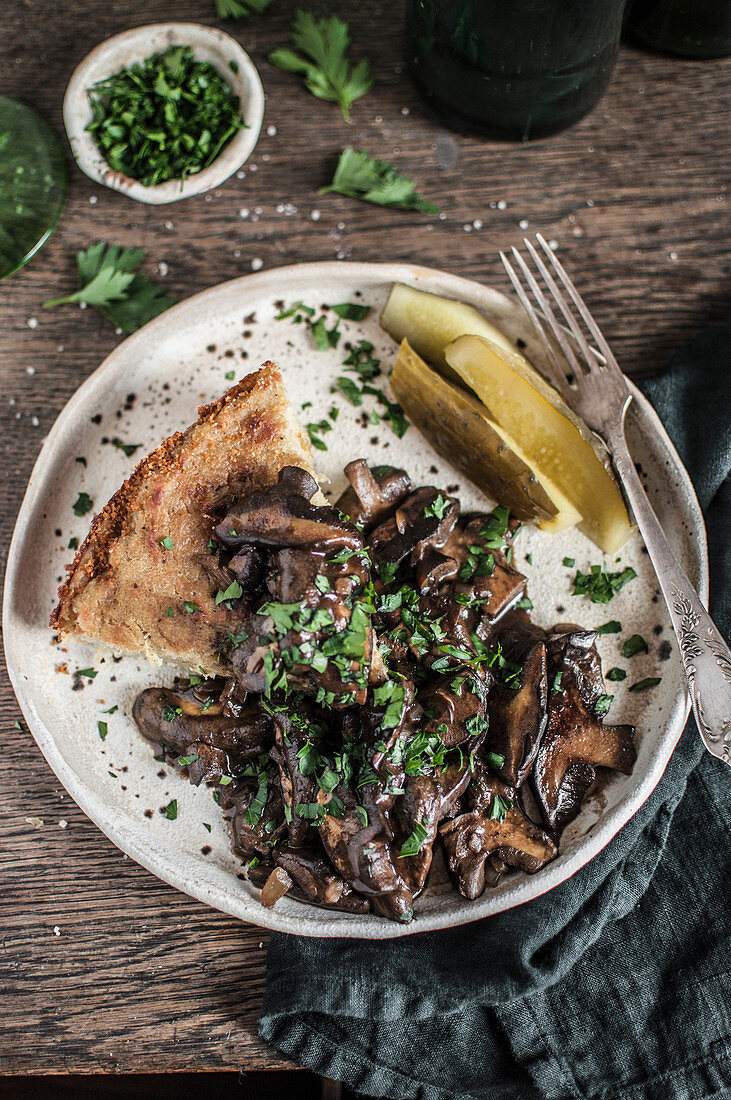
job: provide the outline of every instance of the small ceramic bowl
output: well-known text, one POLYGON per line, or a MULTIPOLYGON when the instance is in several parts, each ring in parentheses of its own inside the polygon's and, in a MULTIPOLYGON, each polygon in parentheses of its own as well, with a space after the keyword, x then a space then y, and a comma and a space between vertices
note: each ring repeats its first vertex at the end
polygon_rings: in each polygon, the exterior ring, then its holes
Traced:
POLYGON ((74 157, 84 174, 143 203, 166 204, 207 191, 219 185, 244 164, 251 154, 258 140, 264 113, 264 93, 258 73, 250 58, 237 41, 220 30, 196 24, 169 22, 138 27, 115 36, 101 43, 82 61, 73 73, 65 94, 63 108, 64 123, 74 157), (174 180, 148 187, 110 167, 93 137, 86 129, 92 118, 88 92, 94 84, 127 67, 165 50, 172 45, 186 45, 192 47, 194 58, 212 63, 239 98, 246 127, 236 134, 207 168, 181 181, 174 180))

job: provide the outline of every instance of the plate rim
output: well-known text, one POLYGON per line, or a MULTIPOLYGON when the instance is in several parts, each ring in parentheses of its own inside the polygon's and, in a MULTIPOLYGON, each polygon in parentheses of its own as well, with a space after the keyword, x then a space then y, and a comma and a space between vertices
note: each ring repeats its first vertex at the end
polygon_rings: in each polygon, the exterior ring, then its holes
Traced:
MULTIPOLYGON (((117 345, 69 398, 51 427, 34 464, 16 520, 7 555, 2 618, 6 667, 16 698, 33 737, 52 770, 79 807, 117 847, 165 883, 236 918, 275 931, 313 937, 361 939, 389 939, 460 926, 525 904, 564 883, 604 849, 651 795, 660 780, 684 728, 690 708, 687 693, 678 693, 665 720, 664 735, 649 759, 646 774, 583 839, 577 850, 542 869, 541 878, 523 875, 509 895, 489 896, 465 903, 466 912, 455 919, 455 913, 422 914, 410 924, 403 925, 370 915, 364 918, 342 913, 324 923, 309 917, 303 925, 299 917, 264 908, 257 898, 243 893, 235 896, 214 882, 190 882, 177 872, 171 855, 180 850, 174 844, 158 843, 126 814, 105 805, 102 799, 78 774, 56 746, 52 732, 41 719, 30 697, 24 693, 21 674, 12 661, 13 624, 10 620, 9 596, 22 561, 22 546, 33 509, 52 469, 53 448, 65 425, 88 394, 115 369, 117 359, 164 332, 171 319, 195 309, 202 301, 244 286, 263 293, 269 282, 278 287, 292 275, 309 282, 330 277, 386 283, 416 278, 445 277, 459 294, 460 286, 471 301, 478 294, 520 310, 519 305, 494 288, 444 270, 406 262, 318 261, 286 265, 224 281, 186 298, 117 345)), ((708 597, 708 555, 705 525, 692 482, 655 410, 631 379, 626 379, 638 410, 650 425, 680 484, 693 522, 692 538, 698 558, 698 590, 704 605, 708 597)))

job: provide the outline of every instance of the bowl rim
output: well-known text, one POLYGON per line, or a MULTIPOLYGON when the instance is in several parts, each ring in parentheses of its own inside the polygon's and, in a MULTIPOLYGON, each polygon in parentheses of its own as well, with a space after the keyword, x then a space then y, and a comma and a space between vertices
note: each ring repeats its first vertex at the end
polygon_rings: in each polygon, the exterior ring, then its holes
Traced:
POLYGON ((209 190, 221 184, 247 161, 256 146, 264 117, 265 97, 259 74, 252 60, 237 40, 218 28, 187 22, 165 22, 144 25, 120 33, 99 43, 76 67, 67 86, 63 103, 64 126, 76 163, 88 177, 141 202, 154 205, 171 203, 209 190), (92 116, 87 94, 92 85, 137 61, 141 61, 173 45, 189 45, 197 57, 210 61, 227 81, 239 99, 246 126, 232 138, 208 167, 183 181, 173 180, 147 187, 139 181, 113 170, 108 164, 91 134, 85 129, 92 116), (234 71, 229 64, 233 62, 239 71, 234 71))

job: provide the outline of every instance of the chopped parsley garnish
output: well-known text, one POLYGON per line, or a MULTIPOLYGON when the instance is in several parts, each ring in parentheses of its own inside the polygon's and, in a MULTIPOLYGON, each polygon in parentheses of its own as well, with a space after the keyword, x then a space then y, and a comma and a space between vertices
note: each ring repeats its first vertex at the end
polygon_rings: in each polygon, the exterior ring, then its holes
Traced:
POLYGON ((388 585, 393 582, 398 571, 399 563, 392 562, 381 561, 377 563, 379 574, 384 584, 388 585))
POLYGON ((257 790, 248 807, 245 813, 245 820, 251 829, 255 829, 258 825, 267 800, 267 775, 266 770, 262 770, 258 776, 258 785, 257 790))
POLYGON ((622 629, 622 625, 621 622, 614 620, 610 620, 596 628, 596 633, 599 635, 620 633, 622 629))
POLYGON ((360 339, 343 362, 344 366, 356 373, 362 383, 370 382, 381 374, 380 360, 373 355, 375 345, 364 339, 360 339))
POLYGON ((504 755, 494 752, 485 752, 485 758, 488 765, 494 769, 498 770, 504 765, 505 761, 504 755))
POLYGON ((186 767, 199 759, 199 754, 192 754, 185 756, 181 756, 176 760, 177 765, 182 767, 186 767))
POLYGON ((77 264, 79 280, 79 290, 69 296, 45 302, 44 308, 70 303, 84 303, 95 307, 125 333, 132 333, 174 304, 175 299, 166 294, 147 277, 137 272, 146 254, 142 248, 122 248, 116 244, 98 242, 77 253, 77 264))
POLYGON ((558 694, 562 689, 561 685, 563 673, 561 672, 556 672, 553 678, 551 686, 551 695, 558 694))
POLYGON ((79 492, 77 500, 72 507, 75 515, 81 517, 88 513, 93 508, 93 499, 85 492, 79 492))
POLYGON ((238 100, 229 84, 210 61, 196 58, 189 46, 175 45, 117 72, 93 85, 88 94, 93 118, 87 127, 111 169, 150 187, 172 180, 184 180, 209 166, 245 123, 238 100))
POLYGON ((623 643, 623 656, 628 659, 639 653, 648 653, 649 649, 647 641, 640 634, 634 634, 623 643))
POLYGON ((525 596, 520 599, 516 604, 516 608, 526 610, 531 610, 534 606, 533 601, 529 597, 525 596))
POLYGON ((563 565, 570 568, 574 567, 575 563, 575 559, 571 557, 563 557, 563 565))
POLYGON ((132 457, 137 450, 143 445, 141 444, 126 444, 118 439, 113 439, 113 445, 124 453, 126 457, 132 457))
POLYGON ((424 516, 427 518, 432 516, 438 519, 442 519, 452 503, 440 493, 431 504, 427 505, 424 509, 424 516))
POLYGON ((288 49, 278 49, 269 54, 269 61, 280 70, 304 76, 307 89, 318 98, 339 104, 344 120, 350 118, 350 106, 371 88, 373 83, 369 61, 363 60, 352 66, 346 55, 350 44, 348 25, 333 15, 328 19, 317 19, 309 12, 299 11, 291 28, 292 44, 298 52, 288 49))
POLYGON ((592 603, 608 603, 622 587, 638 575, 632 567, 627 567, 623 571, 612 573, 607 572, 605 567, 593 564, 590 568, 590 573, 586 574, 577 571, 574 581, 573 595, 588 595, 592 603))
POLYGON ((342 319, 356 321, 364 320, 368 316, 371 311, 371 307, 364 305, 352 303, 335 304, 331 307, 334 313, 342 319))
POLYGON ((103 741, 106 739, 108 732, 108 725, 105 721, 99 720, 97 723, 99 735, 101 740, 103 741))
POLYGON ((337 385, 341 392, 352 405, 357 407, 362 405, 362 399, 361 392, 357 385, 352 379, 345 376, 338 376, 336 380, 337 385))
POLYGON ((489 816, 491 820, 502 822, 513 805, 512 801, 497 794, 493 798, 493 802, 489 816))
POLYGON ((320 193, 336 192, 343 195, 373 204, 411 210, 433 215, 439 213, 439 207, 421 198, 417 192, 415 182, 396 170, 391 164, 370 156, 366 151, 357 151, 347 146, 341 153, 332 182, 329 186, 320 189, 320 193))
POLYGON ((325 805, 318 802, 312 803, 302 803, 296 806, 296 811, 297 815, 302 818, 311 822, 314 826, 319 826, 324 822, 327 811, 325 805))
POLYGON ((488 549, 500 549, 505 543, 509 528, 509 509, 505 506, 497 506, 493 511, 480 532, 480 537, 488 549))
POLYGON ((178 804, 177 799, 173 798, 167 805, 165 809, 165 817, 169 820, 176 820, 178 816, 178 804))
POLYGON ((233 781, 233 777, 226 775, 221 775, 219 778, 219 785, 226 786, 230 785, 233 781))
POLYGON ((318 422, 311 422, 305 425, 311 444, 318 450, 326 451, 328 449, 326 444, 319 436, 332 430, 332 425, 328 420, 323 419, 318 422))
POLYGON ((388 680, 382 685, 376 687, 373 692, 374 704, 378 707, 385 706, 385 712, 380 724, 382 729, 395 729, 400 724, 405 702, 405 689, 403 685, 392 680, 388 680))
POLYGON ((661 682, 662 677, 647 677, 631 685, 628 691, 635 692, 640 692, 656 686, 661 682))
POLYGON ((219 590, 215 598, 216 606, 226 602, 230 610, 231 608, 230 601, 240 598, 243 593, 242 585, 235 579, 225 590, 219 590))
POLYGON ((172 607, 168 607, 166 612, 166 616, 169 617, 173 617, 174 615, 174 611, 172 607))
POLYGON ((614 700, 614 695, 603 694, 598 696, 594 706, 595 713, 600 716, 605 715, 609 710, 614 700))
POLYGON ((116 713, 118 709, 118 704, 117 706, 116 704, 104 711, 103 713, 108 714, 112 714, 116 713))
POLYGON ((233 370, 230 371, 226 372, 224 376, 225 380, 229 381, 233 381, 237 373, 233 370))
POLYGON ((362 805, 355 805, 354 811, 359 820, 363 826, 363 827, 367 827, 369 823, 369 819, 367 811, 362 805))
POLYGON ((619 682, 625 680, 628 675, 624 669, 617 667, 612 667, 606 674, 606 679, 613 682, 619 682))
POLYGON ((341 335, 337 322, 331 329, 326 328, 325 316, 321 315, 315 322, 308 322, 309 329, 317 347, 321 351, 326 351, 332 348, 337 348, 341 335))
POLYGON ((160 545, 165 549, 169 550, 173 549, 174 545, 174 541, 171 536, 168 535, 160 541, 160 545))
POLYGON ((185 610, 188 614, 192 614, 201 610, 199 606, 195 602, 185 600, 183 602, 183 606, 185 610))
POLYGON ((73 550, 78 550, 79 542, 78 538, 74 536, 69 541, 68 545, 68 549, 73 550))
POLYGON ((78 670, 77 671, 76 675, 86 677, 90 679, 94 679, 98 674, 98 670, 92 667, 78 670))
POLYGON ((211 833, 212 825, 206 822, 202 822, 203 827, 207 830, 208 833, 211 833))
POLYGON ((426 826, 428 820, 425 816, 421 822, 416 823, 412 832, 406 839, 402 845, 397 858, 405 858, 412 857, 418 854, 428 834, 426 826))

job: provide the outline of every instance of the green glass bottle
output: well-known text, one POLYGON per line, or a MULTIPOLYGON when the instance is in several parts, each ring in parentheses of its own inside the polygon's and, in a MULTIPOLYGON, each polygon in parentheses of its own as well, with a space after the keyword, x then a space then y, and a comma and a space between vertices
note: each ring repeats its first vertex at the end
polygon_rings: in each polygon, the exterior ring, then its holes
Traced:
POLYGON ((692 59, 712 59, 731 55, 731 0, 633 0, 629 15, 628 34, 639 43, 659 52, 692 59))
POLYGON ((0 94, 0 278, 12 273, 24 264, 41 248, 55 227, 64 204, 66 191, 66 168, 64 156, 58 141, 48 125, 31 109, 11 98, 0 94))
POLYGON ((406 52, 410 72, 426 102, 453 128, 499 139, 525 141, 554 134, 574 124, 595 106, 609 82, 618 49, 626 0, 406 0, 406 52))

